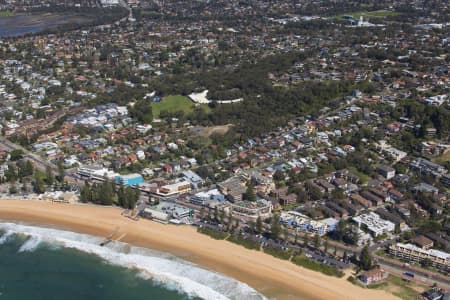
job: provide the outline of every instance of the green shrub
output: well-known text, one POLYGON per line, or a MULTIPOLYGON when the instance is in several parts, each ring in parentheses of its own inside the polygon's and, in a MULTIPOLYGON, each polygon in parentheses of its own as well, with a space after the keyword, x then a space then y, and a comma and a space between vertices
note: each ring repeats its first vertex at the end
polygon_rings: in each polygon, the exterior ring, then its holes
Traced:
POLYGON ((289 260, 293 253, 292 251, 286 251, 281 249, 277 249, 269 247, 268 248, 264 248, 264 252, 278 258, 285 260, 289 260))
POLYGON ((242 238, 242 237, 234 235, 233 235, 228 238, 228 241, 241 245, 248 249, 259 250, 260 248, 260 244, 256 242, 242 238))
POLYGON ((198 226, 197 231, 203 234, 205 234, 215 239, 220 240, 224 240, 228 235, 228 233, 220 231, 217 231, 210 229, 199 227, 198 226))
POLYGON ((353 284, 357 284, 356 279, 355 277, 351 276, 350 275, 347 279, 347 281, 348 281, 353 284))
POLYGON ((298 265, 306 268, 312 270, 320 272, 326 275, 338 277, 343 277, 345 273, 332 266, 316 262, 305 257, 300 255, 296 255, 291 261, 298 265))
POLYGON ((386 282, 380 282, 382 283, 378 283, 372 284, 367 286, 367 288, 372 289, 382 289, 388 286, 389 284, 386 282))

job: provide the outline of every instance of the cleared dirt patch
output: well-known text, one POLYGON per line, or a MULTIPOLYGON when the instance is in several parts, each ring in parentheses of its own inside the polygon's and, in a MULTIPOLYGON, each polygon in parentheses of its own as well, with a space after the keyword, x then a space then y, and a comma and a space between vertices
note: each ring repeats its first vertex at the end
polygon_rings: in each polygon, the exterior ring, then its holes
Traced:
POLYGON ((226 125, 216 126, 208 127, 206 128, 205 133, 208 137, 209 136, 213 134, 222 134, 220 135, 226 134, 229 130, 229 129, 235 125, 231 124, 228 124, 226 125))

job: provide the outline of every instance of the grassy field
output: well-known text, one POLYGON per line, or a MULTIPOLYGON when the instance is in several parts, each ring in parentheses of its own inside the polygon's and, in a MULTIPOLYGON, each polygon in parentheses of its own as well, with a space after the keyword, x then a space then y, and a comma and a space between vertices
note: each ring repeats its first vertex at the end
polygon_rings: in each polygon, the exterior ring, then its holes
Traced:
POLYGON ((160 15, 162 14, 156 11, 150 10, 141 10, 139 11, 141 15, 141 16, 149 18, 154 18, 162 16, 160 15))
POLYGON ((375 11, 360 11, 342 14, 337 16, 337 18, 342 19, 343 17, 348 15, 353 16, 354 19, 359 19, 361 15, 362 16, 366 19, 372 19, 389 17, 398 15, 398 13, 394 11, 384 10, 379 10, 375 11))
MULTIPOLYGON (((190 113, 195 109, 195 105, 188 97, 179 95, 170 95, 163 98, 162 102, 152 103, 152 109, 154 118, 158 118, 161 111, 166 111, 172 113, 182 111, 186 114, 190 113)), ((201 105, 201 106, 207 114, 210 112, 210 108, 206 105, 201 105)))
POLYGON ((442 164, 443 163, 450 161, 450 150, 447 150, 445 153, 440 156, 439 156, 432 160, 434 161, 434 162, 442 164))
POLYGON ((389 275, 389 277, 384 281, 366 287, 358 280, 352 276, 346 279, 350 282, 356 285, 364 288, 373 289, 384 290, 404 300, 413 300, 422 299, 420 295, 425 289, 426 287, 413 283, 409 283, 405 281, 399 276, 389 275))
POLYGON ((402 299, 407 300, 413 300, 420 299, 420 293, 424 288, 415 284, 404 281, 401 277, 397 276, 389 275, 388 279, 384 282, 371 287, 369 288, 380 289, 385 290, 402 299))
POLYGON ((302 255, 298 255, 292 258, 292 262, 298 265, 306 268, 312 270, 320 272, 326 275, 332 276, 339 277, 339 278, 344 276, 344 272, 332 266, 320 263, 312 260, 302 255))
POLYGON ((351 166, 352 167, 348 167, 349 171, 360 177, 361 182, 363 183, 367 183, 369 181, 370 177, 367 175, 363 173, 358 171, 355 167, 351 166))
POLYGON ((226 232, 217 231, 205 228, 198 227, 197 230, 199 232, 208 235, 213 238, 219 240, 223 240, 227 238, 230 235, 226 232))
POLYGON ((293 252, 291 251, 286 251, 279 249, 268 248, 264 248, 264 252, 277 258, 285 260, 289 260, 293 254, 293 252))
POLYGON ((227 240, 236 244, 243 246, 248 249, 260 251, 260 244, 251 240, 242 238, 241 236, 235 235, 231 235, 227 240))
POLYGON ((5 17, 14 16, 15 14, 13 12, 7 11, 0 11, 0 17, 5 17))
POLYGON ((186 114, 192 112, 194 108, 193 102, 188 98, 184 96, 178 95, 170 96, 164 97, 162 101, 157 103, 152 104, 153 115, 155 118, 159 117, 161 111, 165 111, 172 112, 182 111, 186 114))

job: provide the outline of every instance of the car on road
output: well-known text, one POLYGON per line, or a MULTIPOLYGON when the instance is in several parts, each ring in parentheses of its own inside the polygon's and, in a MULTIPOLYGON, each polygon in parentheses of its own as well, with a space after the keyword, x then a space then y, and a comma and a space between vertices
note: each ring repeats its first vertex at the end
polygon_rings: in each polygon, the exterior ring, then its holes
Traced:
POLYGON ((415 277, 415 274, 411 272, 403 272, 403 275, 413 278, 415 277))

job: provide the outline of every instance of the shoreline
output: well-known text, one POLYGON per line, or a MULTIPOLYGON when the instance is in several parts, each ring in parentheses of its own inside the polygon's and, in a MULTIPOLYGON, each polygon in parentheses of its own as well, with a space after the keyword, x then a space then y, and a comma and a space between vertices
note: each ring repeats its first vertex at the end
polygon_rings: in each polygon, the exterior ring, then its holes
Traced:
POLYGON ((142 219, 138 221, 133 221, 120 215, 121 209, 114 207, 103 207, 94 205, 78 204, 61 204, 32 200, 10 200, 0 199, 0 220, 26 222, 32 225, 41 225, 52 226, 62 229, 103 237, 107 236, 118 227, 118 235, 127 234, 121 241, 137 246, 167 252, 198 265, 244 282, 269 298, 282 299, 309 299, 313 300, 330 299, 355 299, 376 300, 381 299, 399 299, 385 291, 364 289, 353 285, 344 278, 335 278, 302 268, 288 261, 284 261, 259 251, 251 250, 229 242, 216 240, 196 232, 195 228, 191 226, 164 225, 153 221, 142 219))

